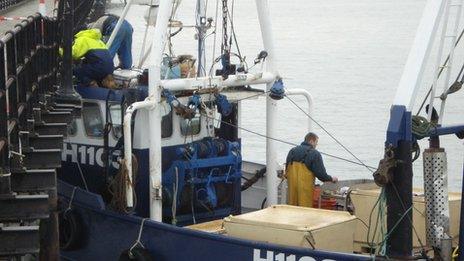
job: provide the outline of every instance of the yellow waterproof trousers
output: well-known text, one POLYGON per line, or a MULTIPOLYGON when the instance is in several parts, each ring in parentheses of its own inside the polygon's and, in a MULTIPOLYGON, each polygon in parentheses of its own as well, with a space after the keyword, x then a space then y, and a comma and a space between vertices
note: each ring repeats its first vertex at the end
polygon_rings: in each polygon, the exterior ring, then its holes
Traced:
POLYGON ((306 207, 313 207, 313 192, 314 188, 315 180, 314 174, 308 169, 304 163, 298 162, 292 162, 287 166, 286 173, 288 185, 288 204, 297 206, 306 207))

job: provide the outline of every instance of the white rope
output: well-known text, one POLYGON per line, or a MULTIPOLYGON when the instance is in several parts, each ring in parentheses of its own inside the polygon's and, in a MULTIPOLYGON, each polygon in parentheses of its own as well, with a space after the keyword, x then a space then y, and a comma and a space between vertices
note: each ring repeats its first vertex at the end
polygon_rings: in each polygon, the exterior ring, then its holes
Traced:
POLYGON ((148 218, 144 218, 143 220, 142 218, 141 227, 140 225, 138 236, 136 241, 129 250, 129 254, 131 254, 132 251, 135 247, 140 246, 143 248, 145 248, 141 241, 141 238, 145 221, 149 219, 148 218))
POLYGON ((80 175, 86 190, 89 191, 86 180, 85 179, 83 172, 81 168, 81 167, 78 156, 77 155, 77 149, 76 151, 72 150, 73 152, 73 156, 77 157, 76 158, 76 161, 80 175))
POLYGON ((175 167, 175 184, 173 184, 173 195, 172 210, 173 222, 171 222, 175 225, 177 222, 176 218, 177 202, 178 183, 178 169, 179 168, 175 167))
POLYGON ((74 199, 76 188, 77 190, 77 186, 74 186, 73 191, 72 191, 68 206, 69 207, 65 210, 67 211, 71 210, 72 203, 74 199))

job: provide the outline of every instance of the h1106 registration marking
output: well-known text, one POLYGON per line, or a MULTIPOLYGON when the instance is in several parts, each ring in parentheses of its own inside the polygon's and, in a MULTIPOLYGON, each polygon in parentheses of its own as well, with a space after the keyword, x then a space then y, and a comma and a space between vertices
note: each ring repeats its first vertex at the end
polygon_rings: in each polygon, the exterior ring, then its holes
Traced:
MULTIPOLYGON (((316 259, 312 257, 308 256, 302 256, 297 258, 296 256, 292 254, 288 255, 284 253, 276 253, 273 251, 257 249, 254 249, 253 256, 253 261, 316 261, 316 259)), ((331 259, 324 259, 321 261, 334 261, 331 259)))
MULTIPOLYGON (((63 146, 62 157, 62 161, 70 161, 76 163, 79 161, 80 164, 85 165, 104 167, 104 163, 103 158, 104 148, 102 147, 87 145, 76 144, 70 143, 64 143, 63 146)), ((112 160, 112 167, 119 168, 119 163, 112 160)), ((117 155, 117 151, 113 154, 117 155)))

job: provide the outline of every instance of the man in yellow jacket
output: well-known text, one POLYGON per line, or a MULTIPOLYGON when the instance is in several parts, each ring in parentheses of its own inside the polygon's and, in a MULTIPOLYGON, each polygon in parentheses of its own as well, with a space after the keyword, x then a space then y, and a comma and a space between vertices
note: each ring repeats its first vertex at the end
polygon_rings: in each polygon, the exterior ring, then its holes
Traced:
POLYGON ((316 178, 324 182, 337 182, 339 178, 330 176, 326 172, 320 152, 316 150, 319 137, 314 133, 310 132, 305 136, 305 140, 298 146, 289 151, 286 162, 286 175, 288 183, 288 204, 305 207, 313 207, 313 192, 316 178))
POLYGON ((98 29, 88 29, 80 31, 76 34, 72 48, 72 58, 77 61, 81 60, 81 63, 77 65, 73 68, 73 73, 76 77, 81 85, 88 86, 97 84, 101 86, 101 81, 107 76, 113 73, 114 69, 113 59, 112 58, 105 43, 101 40, 102 36, 98 29))

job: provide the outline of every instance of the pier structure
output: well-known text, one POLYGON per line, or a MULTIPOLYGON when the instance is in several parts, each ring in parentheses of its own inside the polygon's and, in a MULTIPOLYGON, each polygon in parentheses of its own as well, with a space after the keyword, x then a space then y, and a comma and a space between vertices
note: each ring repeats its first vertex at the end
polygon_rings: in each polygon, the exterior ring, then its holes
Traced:
POLYGON ((40 260, 59 260, 57 182, 56 171, 61 165, 61 152, 68 125, 72 120, 74 108, 56 102, 54 96, 59 82, 58 31, 58 21, 38 13, 39 1, 29 1, 25 0, 1 11, 0 30, 0 243, 0 258, 19 256, 30 254, 40 256, 40 260))

